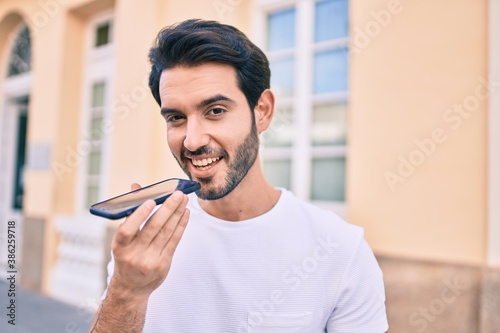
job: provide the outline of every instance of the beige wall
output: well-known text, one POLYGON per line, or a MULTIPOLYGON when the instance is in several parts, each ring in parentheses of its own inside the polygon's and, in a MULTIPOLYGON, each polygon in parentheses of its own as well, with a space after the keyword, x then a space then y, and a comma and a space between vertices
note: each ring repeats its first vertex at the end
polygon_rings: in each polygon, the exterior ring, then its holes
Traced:
MULTIPOLYGON (((350 222, 364 226, 368 241, 377 253, 383 255, 477 264, 484 264, 486 259, 486 161, 486 117, 487 103, 479 78, 487 78, 487 1, 452 0, 444 1, 376 0, 372 1, 350 0, 351 30, 349 137, 347 201, 350 222), (427 140, 439 129, 443 130, 433 152, 411 171, 391 187, 385 178, 388 171, 397 176, 400 158, 419 157, 415 140, 427 140), (473 101, 476 94, 479 104, 467 119, 447 112, 454 105, 473 101)), ((44 9, 38 1, 2 0, 0 4, 0 42, 4 41, 22 15, 33 32, 33 86, 30 107, 29 144, 51 144, 52 161, 65 162, 69 149, 76 149, 79 139, 85 26, 90 16, 111 8, 115 10, 115 74, 113 123, 110 163, 109 196, 128 190, 131 182, 146 184, 168 177, 183 176, 168 149, 163 119, 159 115, 159 109, 145 84, 149 70, 147 52, 158 30, 164 26, 192 17, 218 20, 235 25, 251 36, 251 1, 206 1, 188 0, 114 1, 70 0, 55 2, 61 7, 44 9), (18 16, 6 16, 14 11, 18 16)), ((25 216, 46 220, 44 289, 56 258, 57 236, 52 220, 59 214, 75 214, 77 168, 71 168, 60 180, 52 170, 28 170, 26 176, 25 216)), ((4 47, 1 62, 6 63, 4 47)))
POLYGON ((486 263, 486 196, 487 190, 486 167, 487 160, 486 123, 487 101, 479 78, 487 79, 487 2, 462 0, 434 1, 396 1, 380 0, 372 1, 352 0, 351 5, 351 34, 353 46, 359 52, 352 55, 350 83, 349 136, 349 155, 347 200, 350 221, 364 226, 370 243, 378 254, 477 264, 486 263), (416 140, 428 140, 436 129, 438 141, 420 165, 406 172, 392 190, 385 178, 385 172, 398 173, 400 155, 407 159, 413 154, 413 161, 419 164, 416 140), (474 111, 459 124, 457 114, 451 122, 448 109, 466 102, 474 111), (391 18, 376 26, 372 12, 392 10, 391 18), (367 39, 359 31, 371 28, 367 39), (479 105, 473 105, 474 100, 479 101, 479 105))

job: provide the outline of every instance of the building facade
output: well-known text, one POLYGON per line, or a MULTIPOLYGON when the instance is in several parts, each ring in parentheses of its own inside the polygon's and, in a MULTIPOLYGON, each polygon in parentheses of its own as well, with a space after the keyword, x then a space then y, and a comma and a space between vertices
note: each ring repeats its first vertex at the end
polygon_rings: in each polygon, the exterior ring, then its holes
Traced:
POLYGON ((97 303, 106 283, 105 265, 109 259, 109 244, 117 224, 89 215, 89 204, 128 191, 131 183, 149 184, 165 178, 184 176, 168 150, 163 119, 147 85, 149 68, 147 53, 159 29, 188 18, 212 19, 237 26, 265 51, 271 62, 272 88, 278 98, 273 126, 262 136, 262 156, 265 172, 274 185, 291 189, 298 197, 334 211, 353 224, 362 226, 385 274, 390 332, 493 332, 500 324, 500 214, 500 61, 500 0, 467 1, 355 0, 162 0, 140 1, 118 0, 0 0, 0 229, 2 277, 9 271, 8 225, 16 225, 16 260, 21 285, 73 304, 97 303))

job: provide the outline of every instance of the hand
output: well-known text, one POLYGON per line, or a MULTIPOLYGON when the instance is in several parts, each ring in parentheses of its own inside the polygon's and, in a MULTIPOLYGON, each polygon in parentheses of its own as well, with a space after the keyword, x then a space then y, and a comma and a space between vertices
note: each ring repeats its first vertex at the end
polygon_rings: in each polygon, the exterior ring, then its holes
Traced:
MULTIPOLYGON (((140 231, 140 226, 152 212, 156 205, 152 199, 145 202, 119 226, 112 242, 112 249, 115 262, 115 267, 113 275, 108 291, 125 299, 147 300, 152 292, 161 285, 168 273, 174 252, 181 238, 189 219, 189 211, 186 207, 189 198, 180 191, 175 191, 148 220, 140 231)), ((140 185, 134 183, 131 187, 132 190, 140 189, 140 185)))

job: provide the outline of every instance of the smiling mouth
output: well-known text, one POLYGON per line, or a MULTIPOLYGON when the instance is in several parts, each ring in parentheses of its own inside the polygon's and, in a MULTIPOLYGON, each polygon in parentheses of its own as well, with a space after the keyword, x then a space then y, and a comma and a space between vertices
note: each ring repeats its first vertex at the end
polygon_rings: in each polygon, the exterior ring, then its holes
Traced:
POLYGON ((205 170, 209 169, 212 165, 213 164, 218 161, 223 157, 220 156, 218 157, 212 158, 196 159, 192 158, 191 161, 194 166, 199 170, 205 170))

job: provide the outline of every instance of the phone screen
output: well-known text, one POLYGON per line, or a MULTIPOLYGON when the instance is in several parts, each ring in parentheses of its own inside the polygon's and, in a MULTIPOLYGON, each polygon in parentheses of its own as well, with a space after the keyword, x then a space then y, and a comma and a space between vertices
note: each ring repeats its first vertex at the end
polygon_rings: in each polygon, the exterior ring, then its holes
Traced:
POLYGON ((158 205, 167 199, 174 191, 179 190, 187 194, 195 191, 200 188, 200 184, 194 181, 182 179, 172 178, 121 195, 95 204, 90 207, 90 212, 95 215, 114 219, 124 217, 130 214, 144 202, 150 199, 154 199, 158 205))

